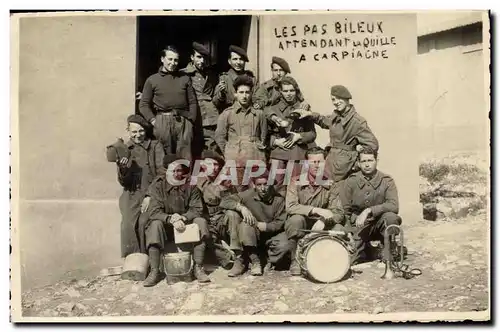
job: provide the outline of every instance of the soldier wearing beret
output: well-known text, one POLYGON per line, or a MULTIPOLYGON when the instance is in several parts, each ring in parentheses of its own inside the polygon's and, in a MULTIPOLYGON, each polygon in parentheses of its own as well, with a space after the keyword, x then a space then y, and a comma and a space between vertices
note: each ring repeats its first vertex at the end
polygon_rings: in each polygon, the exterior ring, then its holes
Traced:
MULTIPOLYGON (((273 56, 271 63, 271 70, 272 78, 266 81, 259 86, 255 93, 254 100, 254 107, 261 109, 263 109, 266 107, 274 105, 278 103, 281 97, 281 93, 279 91, 278 84, 282 78, 291 73, 289 65, 285 60, 279 57, 273 56)), ((303 102, 303 99, 299 101, 303 102)))
MULTIPOLYGON (((218 77, 216 73, 210 65, 210 52, 205 46, 197 42, 193 42, 192 47, 191 62, 184 68, 180 70, 191 77, 192 84, 196 95, 201 117, 197 123, 201 128, 195 132, 200 134, 194 136, 198 147, 204 146, 204 149, 210 149, 219 152, 214 138, 217 121, 219 115, 219 111, 213 100, 215 88, 218 82, 218 77), (204 132, 201 136, 201 130, 204 132)), ((196 155, 200 155, 201 151, 197 151, 196 155)))
POLYGON ((267 120, 262 110, 252 108, 252 96, 253 80, 245 74, 236 78, 233 85, 236 100, 232 106, 223 111, 219 118, 216 133, 216 141, 218 145, 223 152, 226 163, 230 161, 235 164, 238 177, 238 189, 242 191, 247 184, 242 183, 244 171, 248 161, 258 160, 266 162, 265 150, 266 148, 264 143, 267 138, 267 120))
POLYGON ((129 135, 129 139, 126 143, 120 140, 114 144, 107 147, 108 162, 116 162, 118 173, 118 181, 123 188, 123 192, 119 199, 119 206, 122 217, 121 226, 121 255, 123 259, 130 254, 140 252, 139 235, 135 232, 140 219, 148 218, 146 211, 149 204, 149 199, 146 195, 149 186, 157 175, 161 174, 163 169, 162 164, 164 156, 163 146, 159 141, 147 139, 145 129, 150 125, 142 116, 133 114, 127 118, 127 130, 129 135))
POLYGON ((199 111, 195 93, 190 77, 178 70, 179 52, 174 46, 167 46, 162 51, 161 61, 162 65, 157 73, 150 76, 145 82, 141 98, 139 104, 139 110, 146 120, 152 123, 154 127, 153 133, 157 139, 161 141, 167 154, 177 154, 187 159, 192 160, 192 144, 194 133, 194 126, 197 120, 199 111))
POLYGON ((191 186, 185 181, 189 173, 189 167, 181 163, 181 158, 174 155, 166 155, 163 162, 167 176, 157 177, 148 189, 148 195, 152 198, 149 207, 150 218, 144 223, 140 225, 141 245, 147 252, 150 260, 150 272, 143 284, 146 287, 154 286, 163 279, 164 275, 159 269, 161 254, 165 249, 167 243, 174 240, 173 229, 182 232, 187 224, 196 223, 199 228, 201 241, 192 248, 194 264, 194 274, 200 283, 210 281, 203 268, 203 263, 205 256, 206 244, 210 238, 207 221, 203 216, 203 203, 199 189, 195 186, 191 186))
MULTIPOLYGON (((383 241, 385 229, 390 225, 401 225, 402 221, 399 215, 398 191, 395 183, 392 177, 378 170, 377 169, 377 152, 369 147, 363 147, 359 153, 359 159, 360 171, 350 175, 344 183, 344 188, 340 193, 340 198, 344 209, 347 222, 352 226, 356 227, 357 230, 354 235, 355 251, 352 260, 353 264, 357 263, 363 256, 367 244, 371 241, 383 241)), ((397 234, 397 230, 394 232, 389 232, 391 236, 397 234)))
POLYGON ((360 149, 364 147, 368 147, 377 152, 379 147, 378 141, 368 125, 366 120, 358 113, 350 101, 352 98, 351 94, 347 88, 341 85, 336 85, 331 87, 331 99, 334 107, 333 114, 328 116, 324 116, 310 111, 303 111, 301 117, 311 116, 314 122, 322 128, 329 129, 330 137, 330 148, 326 162, 328 170, 334 181, 339 182, 344 180, 353 172, 360 149))
POLYGON ((214 99, 214 103, 218 106, 221 111, 231 106, 235 100, 234 80, 239 76, 246 75, 251 78, 253 86, 252 93, 253 93, 258 83, 256 78, 252 72, 245 69, 246 64, 249 60, 246 51, 240 47, 234 45, 230 45, 229 50, 228 63, 230 67, 228 71, 221 74, 219 78, 219 82, 215 90, 214 99))

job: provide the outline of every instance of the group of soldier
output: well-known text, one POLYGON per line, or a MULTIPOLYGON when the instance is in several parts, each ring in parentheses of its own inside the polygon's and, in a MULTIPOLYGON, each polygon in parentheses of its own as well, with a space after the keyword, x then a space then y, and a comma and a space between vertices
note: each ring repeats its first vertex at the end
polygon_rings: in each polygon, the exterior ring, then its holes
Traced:
POLYGON ((210 52, 203 45, 193 42, 191 60, 185 69, 178 70, 179 54, 175 47, 167 46, 162 52, 160 70, 148 78, 139 97, 139 112, 128 117, 129 142, 116 142, 107 149, 114 152, 107 159, 117 164, 119 182, 124 189, 119 201, 122 218, 121 229, 122 257, 138 252, 148 254, 150 267, 144 286, 154 286, 165 277, 160 267, 161 258, 167 244, 173 240, 174 229, 182 233, 188 224, 198 224, 201 241, 191 246, 195 276, 200 283, 211 281, 203 267, 207 251, 213 251, 232 278, 249 271, 253 275, 262 275, 266 261, 272 265, 288 260, 290 275, 301 275, 301 269, 296 256, 298 241, 305 236, 304 230, 353 229, 354 264, 364 258, 366 244, 373 240, 381 240, 386 225, 402 223, 398 213, 398 193, 393 179, 377 169, 378 141, 362 116, 358 114, 351 102, 352 96, 346 87, 339 85, 331 87, 332 113, 326 116, 313 112, 304 98, 287 62, 275 56, 271 62, 272 79, 260 84, 252 73, 244 68, 249 59, 244 49, 231 45, 228 54, 229 71, 218 75, 209 66, 210 52), (241 180, 249 161, 262 161, 284 171, 291 163, 292 177, 287 182, 283 171, 271 179, 269 168, 252 177, 248 184, 241 180), (191 185, 169 179, 183 180, 193 175, 193 169, 180 160, 202 160, 205 168, 212 171, 191 185), (330 131, 330 141, 326 149, 316 146, 316 125, 330 131), (238 181, 217 181, 229 161, 236 169, 238 181), (327 181, 317 182, 319 176, 327 181))

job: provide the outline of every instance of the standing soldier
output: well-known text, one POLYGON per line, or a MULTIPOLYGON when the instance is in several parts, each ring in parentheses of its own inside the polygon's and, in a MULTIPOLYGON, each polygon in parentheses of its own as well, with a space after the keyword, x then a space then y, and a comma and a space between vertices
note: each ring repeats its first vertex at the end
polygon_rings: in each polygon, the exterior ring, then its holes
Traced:
POLYGON ((284 233, 284 225, 286 217, 285 202, 285 198, 275 192, 274 187, 269 184, 267 171, 263 174, 252 178, 253 183, 253 187, 240 193, 228 197, 221 202, 221 207, 241 213, 243 221, 238 224, 238 237, 243 247, 243 253, 236 258, 233 267, 227 276, 234 277, 244 273, 250 262, 251 266, 250 273, 255 276, 263 274, 262 267, 258 251, 259 246, 266 245, 269 256, 269 262, 275 264, 287 254, 288 250, 288 242, 284 233))
POLYGON ((215 142, 215 132, 219 111, 213 102, 213 98, 218 79, 217 75, 213 69, 209 67, 210 63, 210 52, 206 47, 194 41, 192 45, 193 50, 191 56, 191 62, 181 71, 191 77, 192 84, 195 92, 201 115, 201 119, 196 123, 201 125, 203 129, 203 136, 200 135, 194 138, 197 143, 203 144, 203 149, 209 149, 220 153, 215 142), (205 139, 201 141, 202 136, 205 139))
POLYGON ((129 136, 129 141, 126 143, 120 140, 114 144, 107 147, 108 161, 116 161, 118 168, 118 181, 124 190, 119 200, 119 205, 122 217, 121 226, 121 255, 123 259, 130 254, 140 252, 139 236, 136 232, 137 225, 140 219, 149 217, 145 212, 149 204, 149 197, 146 197, 147 189, 157 175, 161 173, 163 168, 162 165, 164 156, 164 152, 162 144, 155 140, 146 139, 146 128, 149 127, 149 123, 139 115, 134 115, 127 117, 127 129, 129 136))
MULTIPOLYGON (((398 191, 395 183, 392 177, 383 173, 377 169, 377 152, 366 146, 359 153, 359 159, 360 171, 349 176, 344 183, 344 187, 340 195, 346 217, 347 222, 356 227, 357 231, 354 236, 356 252, 352 260, 353 264, 357 263, 364 253, 366 244, 371 241, 383 241, 385 229, 390 225, 401 225, 402 221, 399 215, 398 191)), ((398 232, 389 232, 392 236, 398 232)))
POLYGON ((161 254, 165 250, 167 241, 174 241, 173 228, 182 233, 185 229, 185 225, 193 223, 198 225, 200 233, 200 242, 195 245, 192 251, 194 263, 194 275, 199 282, 209 282, 210 280, 204 271, 203 264, 207 242, 210 236, 206 219, 203 218, 203 204, 198 187, 183 183, 189 173, 189 168, 177 162, 181 159, 173 155, 166 155, 164 159, 163 164, 167 172, 165 176, 157 177, 150 187, 148 193, 151 198, 149 209, 150 217, 147 221, 140 225, 141 247, 148 253, 150 261, 150 272, 143 285, 147 287, 154 286, 163 279, 164 275, 159 271, 161 254))
POLYGON ((167 46, 162 51, 161 61, 162 63, 158 73, 152 75, 146 80, 139 104, 140 113, 154 126, 154 135, 163 143, 166 154, 176 154, 188 160, 192 160, 192 144, 194 132, 193 128, 197 120, 198 112, 198 106, 195 93, 189 76, 177 70, 179 59, 179 52, 172 46, 167 46))
POLYGON ((319 147, 314 147, 307 151, 306 155, 308 166, 307 182, 301 183, 299 177, 295 177, 287 187, 286 200, 286 209, 289 217, 285 223, 285 230, 287 235, 292 261, 290 268, 291 275, 301 275, 301 270, 296 259, 296 250, 298 241, 306 235, 299 229, 304 229, 321 230, 344 224, 344 216, 337 186, 333 183, 326 182, 324 177, 319 177, 318 171, 320 167, 324 167, 325 159, 325 151, 319 147))
MULTIPOLYGON (((270 155, 270 161, 276 163, 281 170, 285 169, 288 162, 294 162, 296 166, 305 159, 305 154, 309 147, 315 145, 316 133, 314 122, 310 118, 292 119, 292 114, 296 109, 300 108, 304 100, 301 92, 295 79, 290 76, 284 76, 277 84, 280 97, 275 105, 265 108, 265 113, 270 125, 270 139, 269 146, 271 150, 270 155)), ((294 175, 299 171, 299 167, 294 167, 294 175)), ((277 183, 281 185, 282 175, 277 183)))
MULTIPOLYGON (((235 98, 235 92, 234 83, 237 77, 242 75, 246 75, 251 78, 252 84, 253 87, 257 86, 257 79, 251 71, 245 69, 246 64, 249 60, 245 50, 237 46, 231 45, 229 48, 229 54, 228 61, 230 68, 227 72, 222 73, 219 78, 219 82, 215 90, 214 99, 213 97, 214 102, 222 111, 234 104, 235 98)), ((252 94, 254 92, 252 88, 252 94)))
POLYGON ((329 116, 325 116, 309 111, 303 111, 301 117, 311 116, 314 122, 321 127, 330 131, 330 150, 327 159, 327 167, 335 182, 339 182, 344 180, 354 171, 354 167, 358 156, 358 152, 364 147, 369 147, 375 151, 378 151, 378 141, 363 117, 357 113, 355 107, 349 102, 352 98, 351 94, 346 87, 339 85, 331 87, 331 98, 334 108, 333 114, 329 116))
POLYGON ((279 90, 279 83, 286 75, 291 73, 289 65, 284 59, 274 56, 273 55, 271 63, 271 68, 272 78, 269 80, 262 83, 256 91, 254 97, 254 107, 257 108, 263 109, 266 107, 274 105, 278 103, 281 97, 281 94, 279 90))
POLYGON ((246 185, 241 182, 247 165, 247 161, 254 160, 265 162, 265 147, 264 143, 267 137, 267 120, 262 110, 257 110, 252 107, 252 95, 253 82, 250 77, 244 75, 236 78, 233 85, 236 99, 233 105, 225 110, 219 117, 216 133, 216 141, 218 145, 223 152, 226 163, 229 161, 235 163, 237 170, 239 191, 243 190, 246 185))

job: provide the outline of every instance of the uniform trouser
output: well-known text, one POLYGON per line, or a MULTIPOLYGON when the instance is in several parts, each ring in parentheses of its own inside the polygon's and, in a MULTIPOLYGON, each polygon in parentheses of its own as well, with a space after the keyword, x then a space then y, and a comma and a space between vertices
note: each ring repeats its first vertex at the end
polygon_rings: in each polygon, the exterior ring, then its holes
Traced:
POLYGON ((212 236, 212 238, 215 243, 219 243, 222 239, 225 241, 229 239, 229 243, 230 249, 235 250, 243 250, 238 236, 238 225, 242 222, 242 218, 239 213, 230 210, 226 210, 223 215, 217 215, 211 218, 209 225, 209 229, 212 236))
MULTIPOLYGON (((392 225, 401 225, 402 221, 400 217, 396 214, 392 212, 386 212, 376 219, 375 219, 362 227, 358 228, 356 232, 353 236, 354 240, 355 252, 352 259, 352 262, 355 263, 359 260, 366 247, 366 244, 371 241, 383 241, 384 235, 385 230, 387 226, 392 225)), ((355 225, 355 220, 356 216, 354 214, 351 219, 351 224, 355 225)))
POLYGON ((176 154, 183 159, 192 160, 192 147, 194 127, 192 122, 181 116, 176 115, 173 113, 160 113, 156 115, 156 121, 154 127, 154 134, 159 141, 163 144, 165 153, 173 155, 176 154))
POLYGON ((119 205, 122 218, 120 227, 121 235, 121 257, 124 258, 130 254, 140 252, 139 234, 137 230, 139 219, 143 219, 148 217, 147 213, 141 215, 141 204, 145 196, 143 192, 138 191, 132 192, 128 191, 124 191, 119 199, 119 205))
POLYGON ((240 222, 238 229, 238 234, 241 244, 245 247, 264 247, 267 249, 267 253, 269 257, 269 262, 276 263, 284 257, 289 251, 287 238, 285 233, 281 230, 273 232, 262 232, 255 227, 251 226, 244 222, 240 222))
MULTIPOLYGON (((302 215, 291 215, 285 223, 285 232, 288 239, 292 257, 292 260, 295 256, 295 252, 297 241, 302 238, 307 234, 299 230, 304 229, 310 230, 314 224, 318 221, 318 219, 312 218, 308 218, 302 215)), ((337 224, 336 223, 333 227, 329 225, 325 225, 325 230, 332 229, 337 230, 341 230, 342 226, 337 224)))
MULTIPOLYGON (((145 229, 146 250, 151 246, 156 246, 163 252, 165 249, 168 241, 174 241, 173 229, 172 225, 160 220, 153 219, 145 229)), ((206 246, 206 243, 210 236, 206 219, 198 217, 193 220, 192 223, 197 224, 199 228, 201 241, 193 246, 193 259, 196 264, 203 264, 206 246)), ((178 244, 179 248, 184 251, 190 250, 191 245, 187 244, 178 244)))

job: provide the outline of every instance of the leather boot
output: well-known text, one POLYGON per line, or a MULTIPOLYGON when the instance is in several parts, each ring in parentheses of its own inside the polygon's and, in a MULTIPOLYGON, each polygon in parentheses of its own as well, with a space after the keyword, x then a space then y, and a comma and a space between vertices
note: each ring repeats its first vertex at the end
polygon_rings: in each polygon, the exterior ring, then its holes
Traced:
POLYGON ((261 276, 263 273, 261 263, 259 258, 257 254, 253 253, 249 256, 251 263, 251 269, 250 271, 251 275, 256 276, 261 276))
POLYGON ((195 278, 199 281, 197 282, 204 283, 211 282, 210 278, 208 276, 205 272, 202 265, 196 264, 194 268, 194 272, 195 278))
POLYGON ((144 279, 143 286, 146 287, 150 287, 154 286, 160 282, 163 278, 163 273, 161 273, 159 269, 160 263, 160 249, 156 247, 150 247, 149 250, 150 268, 151 266, 150 272, 145 280, 144 279))
POLYGON ((246 268, 243 258, 240 256, 238 256, 234 262, 234 263, 231 269, 228 273, 229 278, 230 277, 234 277, 242 275, 245 272, 246 268))
POLYGON ((292 276, 300 276, 301 274, 301 269, 296 259, 297 241, 295 238, 289 239, 289 247, 291 258, 291 263, 289 271, 292 276))

